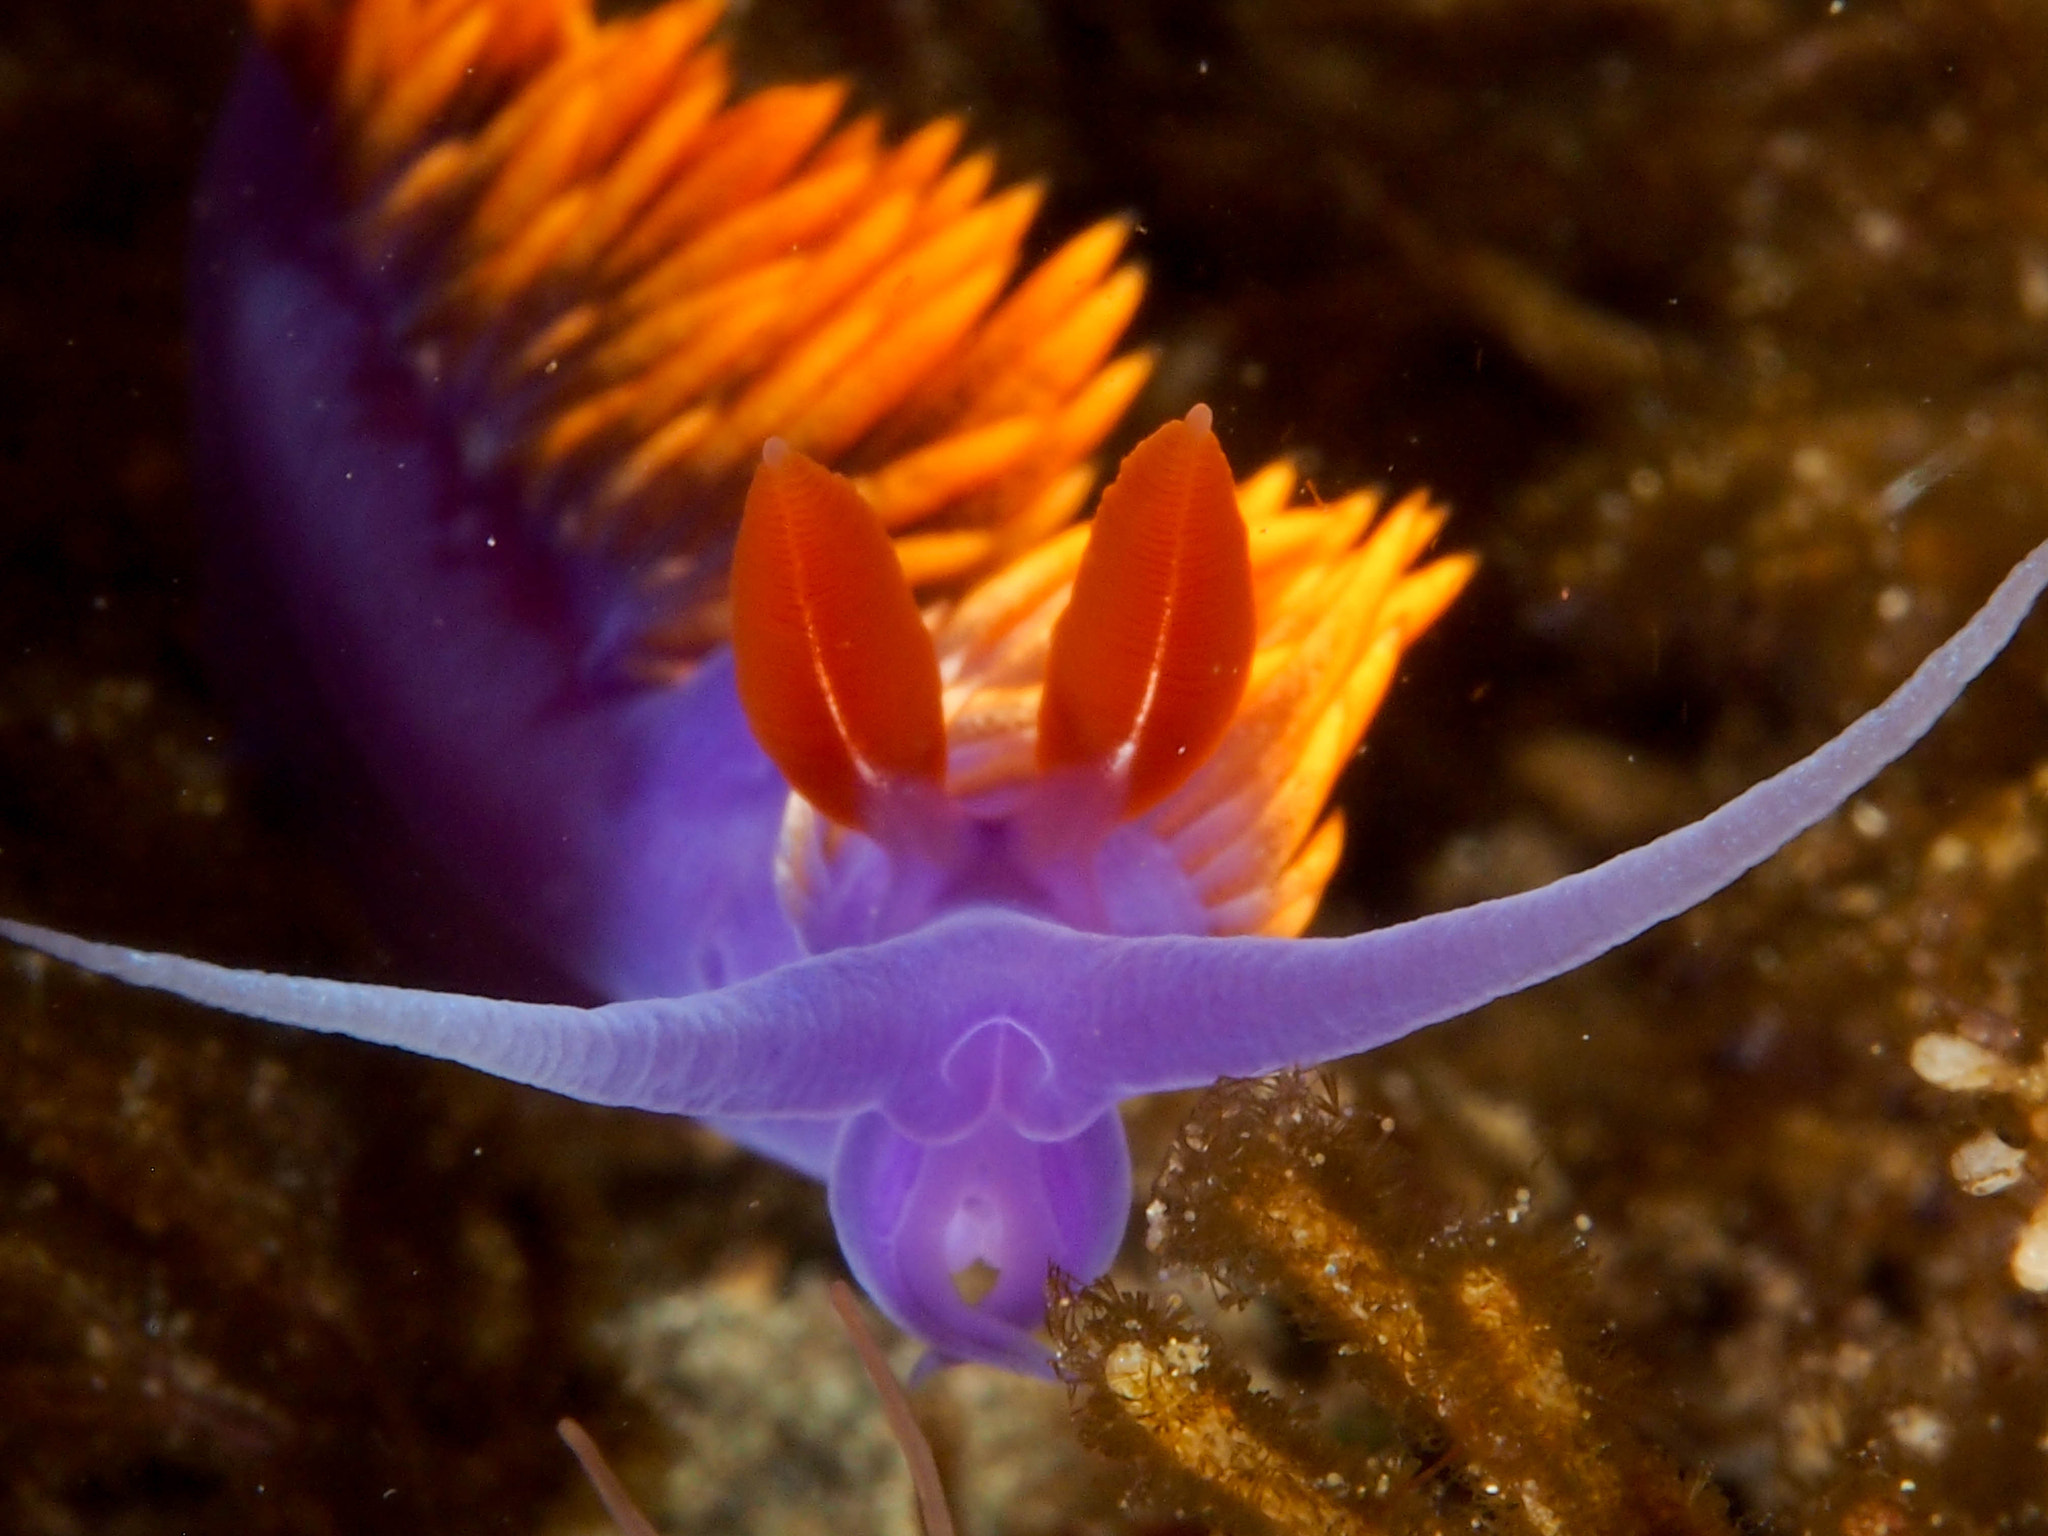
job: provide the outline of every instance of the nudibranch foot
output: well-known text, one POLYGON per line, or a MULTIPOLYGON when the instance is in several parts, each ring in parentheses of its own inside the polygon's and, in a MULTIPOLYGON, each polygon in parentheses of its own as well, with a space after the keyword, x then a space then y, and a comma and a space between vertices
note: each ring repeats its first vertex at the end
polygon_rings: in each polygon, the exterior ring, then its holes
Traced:
POLYGON ((956 1139, 928 1143, 895 1130, 880 1113, 856 1117, 844 1132, 829 1187, 832 1215, 852 1274, 900 1325, 932 1343, 941 1360, 992 1362, 1029 1375, 1051 1376, 1051 1349, 1042 1335, 1049 1271, 1095 1275, 1107 1270, 1122 1239, 1131 1182, 1131 1163, 1120 1118, 1112 1108, 1074 1135, 1055 1139, 1031 1139, 993 1115, 956 1139))

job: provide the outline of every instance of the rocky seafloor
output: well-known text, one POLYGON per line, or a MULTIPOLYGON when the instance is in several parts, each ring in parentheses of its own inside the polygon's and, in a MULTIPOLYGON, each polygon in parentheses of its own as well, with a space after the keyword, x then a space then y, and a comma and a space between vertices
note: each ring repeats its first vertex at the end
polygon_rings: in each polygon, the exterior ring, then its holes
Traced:
MULTIPOLYGON (((1430 485, 1455 506, 1449 540, 1485 558, 1477 585, 1413 656, 1346 790, 1352 847, 1322 926, 1335 932, 1537 883, 1681 822, 1791 759, 1880 697, 2048 527, 2048 13, 2022 0, 1294 0, 752 1, 729 24, 752 79, 843 72, 899 126, 960 108, 1011 174, 1051 178, 1046 242, 1108 208, 1132 210, 1154 286, 1139 324, 1163 362, 1127 433, 1206 398, 1240 467, 1290 450, 1323 488, 1430 485)), ((0 1528, 31 1534, 602 1530, 552 1423, 579 1416, 668 1530, 913 1531, 907 1488, 820 1293, 837 1264, 819 1192, 683 1125, 581 1108, 392 1054, 250 1026, 7 955, 0 975, 0 1528)), ((1657 1520, 1848 1536, 2048 1529, 2048 1316, 2009 1263, 2048 1170, 2035 1136, 2048 909, 2048 630, 2039 619, 1907 763, 1731 893, 1576 975, 1340 1068, 1332 1093, 1372 1135, 1330 1134, 1331 1157, 1399 1157, 1404 1190, 1372 1242, 1424 1291, 1497 1237, 1517 1315, 1542 1319, 1608 1440, 1560 1443, 1552 1468, 1626 1442, 1685 1495, 1655 1515, 1572 1484, 1563 1528, 1638 1530, 1657 1520), (2008 1062, 1999 1092, 1941 1092, 1909 1064, 1930 1033, 2008 1062), (2001 1177, 1967 1194, 1949 1159, 1990 1132, 2001 1177)), ((387 980, 437 980, 436 933, 356 856, 266 764, 209 680, 199 538, 186 451, 180 265, 187 195, 244 28, 226 1, 23 0, 0 20, 0 910, 77 930, 247 964, 387 980)), ((978 1532, 1543 1528, 1527 1500, 1487 1484, 1522 1422, 1467 1415, 1458 1354, 1428 1384, 1387 1385, 1247 1228, 1167 1278, 1134 1230, 1113 1306, 1075 1317, 1102 1348, 1078 1430, 1061 1389, 957 1371, 918 1394, 965 1528, 978 1532), (1142 1307, 1177 1291, 1209 1357, 1260 1387, 1244 1444, 1279 1445, 1328 1507, 1101 1426, 1116 1348, 1169 1325, 1142 1307), (1220 1309, 1202 1267, 1249 1304, 1220 1309)), ((1170 1162, 1188 1102, 1133 1112, 1141 1182, 1170 1162)), ((1186 1176, 1166 1194, 1228 1227, 1228 1186, 1186 1176)), ((1367 1228, 1364 1172, 1316 1197, 1367 1228)))

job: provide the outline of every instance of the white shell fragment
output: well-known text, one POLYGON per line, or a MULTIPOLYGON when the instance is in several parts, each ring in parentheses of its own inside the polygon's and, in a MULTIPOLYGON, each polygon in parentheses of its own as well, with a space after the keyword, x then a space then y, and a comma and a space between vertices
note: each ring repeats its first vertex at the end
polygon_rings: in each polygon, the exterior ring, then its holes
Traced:
POLYGON ((2010 1145, 1993 1132, 1985 1131, 1956 1148, 1950 1157, 1949 1168, 1958 1185, 1969 1195, 1986 1196, 2003 1191, 2019 1181, 2025 1172, 2026 1154, 2024 1149, 2010 1145))
POLYGON ((1910 1062, 1914 1071, 1930 1084, 1951 1091, 1982 1091, 2002 1086, 2011 1074, 2010 1064, 1996 1054, 1960 1036, 1945 1034, 1927 1034, 1916 1039, 1911 1050, 1910 1062))

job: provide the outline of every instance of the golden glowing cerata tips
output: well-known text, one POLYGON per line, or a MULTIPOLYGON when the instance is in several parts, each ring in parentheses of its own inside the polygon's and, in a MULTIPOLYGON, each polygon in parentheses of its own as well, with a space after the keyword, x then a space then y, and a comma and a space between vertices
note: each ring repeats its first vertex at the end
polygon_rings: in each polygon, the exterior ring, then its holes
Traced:
POLYGON ((725 557, 760 444, 772 436, 856 479, 919 590, 944 589, 1032 545, 1076 516, 1094 480, 1088 459, 1148 376, 1145 355, 1111 356, 1143 292, 1140 272, 1119 262, 1128 230, 1114 219, 1084 231, 1019 280, 1019 247, 1040 199, 1034 186, 992 193, 989 156, 955 157, 962 128, 947 118, 891 144, 871 116, 838 125, 847 91, 837 82, 775 87, 731 104, 724 51, 707 39, 722 7, 702 0, 599 23, 585 0, 256 0, 257 24, 311 108, 332 122, 336 178, 361 269, 405 318, 406 353, 454 413, 472 472, 510 476, 533 523, 566 546, 624 559, 662 589, 648 654, 681 663, 725 634, 725 557))

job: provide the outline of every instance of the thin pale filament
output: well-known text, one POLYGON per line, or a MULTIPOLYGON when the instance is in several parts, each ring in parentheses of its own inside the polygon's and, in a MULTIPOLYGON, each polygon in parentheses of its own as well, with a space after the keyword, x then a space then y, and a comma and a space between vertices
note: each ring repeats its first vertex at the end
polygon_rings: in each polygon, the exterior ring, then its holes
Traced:
POLYGON ((844 1281, 833 1281, 829 1293, 832 1304, 849 1335, 862 1364, 880 1396, 886 1418, 909 1467, 927 1536, 955 1536, 955 1530, 931 1446, 917 1423, 908 1398, 865 1321, 851 1287, 844 1281))

